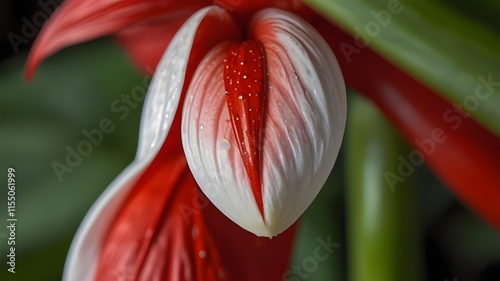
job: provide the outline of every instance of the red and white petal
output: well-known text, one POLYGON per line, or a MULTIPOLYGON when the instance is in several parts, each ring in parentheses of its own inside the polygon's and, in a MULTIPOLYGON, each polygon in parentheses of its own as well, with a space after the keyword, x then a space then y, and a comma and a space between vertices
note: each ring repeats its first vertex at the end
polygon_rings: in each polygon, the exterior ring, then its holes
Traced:
POLYGON ((183 110, 182 133, 183 145, 187 160, 194 177, 205 194, 223 213, 242 227, 261 236, 265 235, 267 231, 254 199, 245 168, 241 159, 228 112, 224 87, 223 73, 224 59, 229 49, 230 42, 226 42, 219 45, 210 52, 201 63, 196 72, 187 93, 183 110))
POLYGON ((267 110, 268 114, 263 137, 263 185, 266 219, 277 226, 272 232, 279 233, 291 225, 307 208, 323 186, 332 169, 341 145, 346 121, 346 99, 345 86, 339 65, 329 46, 317 32, 306 22, 293 14, 275 9, 267 9, 256 15, 250 28, 250 36, 262 43, 266 52, 269 90, 267 110))
POLYGON ((303 20, 289 13, 276 9, 267 9, 257 14, 252 21, 249 34, 251 38, 262 44, 266 55, 267 73, 267 92, 261 144, 261 171, 264 211, 264 218, 260 215, 234 135, 226 103, 223 76, 223 61, 229 48, 229 43, 222 44, 210 52, 200 65, 191 83, 184 106, 182 130, 183 144, 188 163, 198 183, 207 196, 223 213, 242 227, 260 236, 272 237, 282 232, 297 220, 316 196, 330 173, 341 145, 346 119, 346 99, 344 82, 337 62, 330 48, 318 33, 303 20))
MULTIPOLYGON (((210 0, 188 0, 180 1, 158 0, 123 0, 119 1, 111 0, 90 1, 82 0, 67 0, 54 12, 37 37, 27 62, 27 76, 30 81, 37 66, 40 62, 54 53, 68 46, 97 38, 125 30, 129 27, 139 26, 152 23, 161 22, 167 24, 180 20, 185 20, 194 12, 201 8, 210 4, 210 0)), ((172 37, 173 33, 156 39, 164 42, 166 48, 172 37)), ((152 69, 157 64, 149 65, 152 69)))
POLYGON ((200 10, 191 17, 176 34, 164 55, 153 78, 145 103, 141 125, 138 151, 136 158, 107 188, 94 204, 83 221, 74 239, 66 262, 63 280, 79 280, 83 281, 92 280, 96 267, 99 254, 109 227, 135 183, 158 153, 168 134, 177 110, 178 104, 182 94, 186 70, 188 66, 188 61, 193 64, 193 59, 191 49, 193 42, 198 41, 205 36, 197 34, 199 28, 202 29, 205 24, 211 25, 215 23, 211 18, 216 18, 220 28, 224 26, 230 18, 221 13, 221 9, 213 6, 200 10))

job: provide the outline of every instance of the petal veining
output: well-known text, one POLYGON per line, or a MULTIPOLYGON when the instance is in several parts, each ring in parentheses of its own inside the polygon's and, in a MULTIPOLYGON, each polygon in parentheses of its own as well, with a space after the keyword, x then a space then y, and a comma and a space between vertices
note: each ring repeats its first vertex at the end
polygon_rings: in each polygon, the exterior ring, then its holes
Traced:
POLYGON ((315 197, 328 177, 340 148, 346 120, 346 99, 344 82, 337 62, 330 48, 318 33, 303 20, 292 14, 276 9, 267 9, 258 13, 251 22, 249 37, 262 45, 266 54, 267 76, 267 92, 261 142, 262 188, 265 220, 260 216, 258 207, 250 191, 249 179, 239 155, 237 140, 232 133, 230 117, 225 103, 223 61, 229 49, 230 42, 223 43, 209 53, 201 63, 194 76, 188 91, 183 111, 182 132, 184 150, 190 167, 200 187, 211 201, 227 216, 244 228, 260 236, 274 237, 295 222, 315 197))
POLYGON ((227 97, 227 104, 233 129, 242 160, 245 167, 256 202, 263 219, 265 220, 263 206, 261 176, 261 133, 265 108, 264 103, 267 90, 266 86, 265 65, 265 55, 261 46, 253 40, 246 40, 240 44, 236 42, 232 44, 224 61, 224 79, 225 93, 227 97))

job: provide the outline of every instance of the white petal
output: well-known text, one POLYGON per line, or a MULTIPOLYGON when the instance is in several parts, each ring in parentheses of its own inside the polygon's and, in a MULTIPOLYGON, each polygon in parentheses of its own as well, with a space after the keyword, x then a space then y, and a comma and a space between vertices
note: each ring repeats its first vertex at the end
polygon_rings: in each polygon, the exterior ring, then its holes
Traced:
POLYGON ((183 111, 182 138, 187 160, 195 178, 207 197, 227 216, 242 227, 260 236, 272 237, 282 232, 297 220, 313 200, 325 182, 332 168, 341 145, 346 119, 346 99, 344 81, 337 62, 328 45, 316 31, 300 18, 277 9, 267 9, 256 15, 250 28, 250 36, 263 44, 266 55, 268 78, 267 106, 262 139, 262 174, 265 223, 262 218, 256 205, 234 136, 229 118, 224 91, 222 61, 228 49, 227 44, 222 44, 209 53, 198 69, 189 88, 183 111))
POLYGON ((326 181, 332 169, 342 142, 346 119, 346 99, 345 86, 338 62, 329 46, 315 30, 303 20, 292 14, 275 9, 267 9, 256 15, 251 28, 251 35, 263 44, 267 57, 267 70, 269 74, 268 116, 265 126, 263 153, 264 208, 270 234, 276 234, 282 232, 297 220, 314 199, 326 181))
POLYGON ((220 8, 212 6, 203 9, 194 14, 182 27, 177 33, 160 61, 148 92, 144 107, 141 125, 138 152, 135 159, 108 187, 90 209, 79 228, 71 246, 65 266, 63 280, 74 281, 89 281, 93 279, 98 261, 99 254, 109 226, 132 188, 137 180, 154 158, 166 138, 175 115, 181 95, 186 71, 192 48, 198 28, 207 15, 218 16, 221 12, 220 8))

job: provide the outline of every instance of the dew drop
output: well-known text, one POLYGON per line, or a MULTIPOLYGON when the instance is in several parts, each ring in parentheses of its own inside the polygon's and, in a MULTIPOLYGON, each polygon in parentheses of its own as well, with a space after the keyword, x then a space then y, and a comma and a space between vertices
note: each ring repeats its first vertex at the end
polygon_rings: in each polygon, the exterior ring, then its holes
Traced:
POLYGON ((244 99, 243 98, 243 95, 239 95, 238 98, 240 100, 244 99))
POLYGON ((202 250, 200 251, 199 252, 200 259, 201 257, 202 259, 206 257, 206 252, 202 250))
POLYGON ((229 150, 231 145, 230 144, 226 139, 223 139, 218 142, 218 148, 221 150, 229 150))
POLYGON ((200 128, 199 126, 200 131, 204 129, 204 124, 200 124, 200 128))
POLYGON ((243 75, 243 79, 247 79, 249 77, 247 75, 243 75))

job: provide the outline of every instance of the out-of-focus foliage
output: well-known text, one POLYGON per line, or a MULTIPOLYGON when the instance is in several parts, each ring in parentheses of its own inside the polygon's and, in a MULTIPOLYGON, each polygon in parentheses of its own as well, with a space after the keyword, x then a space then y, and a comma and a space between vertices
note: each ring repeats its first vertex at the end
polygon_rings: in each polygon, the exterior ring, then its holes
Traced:
MULTIPOLYGON (((122 169, 133 159, 137 142, 138 127, 142 105, 141 98, 138 103, 131 99, 130 106, 122 100, 122 95, 131 96, 133 90, 146 89, 142 76, 136 72, 120 49, 108 40, 101 40, 69 49, 46 61, 40 68, 33 82, 29 85, 25 79, 23 70, 26 54, 10 58, 0 64, 0 181, 7 183, 7 167, 14 167, 16 171, 16 215, 18 220, 16 224, 16 275, 8 273, 6 263, 7 239, 0 237, 1 261, 0 280, 60 280, 64 261, 71 240, 84 215, 99 194, 122 169), (115 129, 109 133, 102 133, 102 141, 96 132, 104 119, 109 119, 115 129), (83 143, 89 139, 82 133, 83 129, 94 134, 90 152, 83 143), (67 172, 58 168, 60 179, 52 166, 55 161, 73 171, 67 172), (69 153, 68 147, 81 156, 80 162, 74 155, 68 158, 71 163, 66 162, 69 153), (115 110, 120 106, 129 108, 129 115, 125 114, 125 109, 115 110)), ((7 203, 7 185, 2 183, 0 199, 0 234, 8 234, 6 229, 7 203)))
MULTIPOLYGON (((109 40, 101 40, 70 48, 52 57, 41 65, 32 83, 28 84, 24 78, 23 69, 26 57, 25 53, 0 62, 0 187, 0 280, 36 280, 45 281, 60 280, 65 258, 72 238, 85 213, 100 193, 134 157, 142 103, 126 97, 145 89, 145 77, 135 71, 121 49, 109 40), (6 184, 8 166, 16 168, 16 212, 18 220, 16 231, 16 274, 7 273, 6 184), (92 151, 85 157, 59 180, 52 165, 56 161, 66 166, 67 148, 78 150, 78 145, 89 139, 81 132, 97 129, 106 117, 115 128, 111 133, 103 133, 102 143, 92 146, 92 151)), ((499 1, 426 1, 399 1, 405 7, 401 13, 391 16, 390 23, 382 28, 369 45, 450 100, 462 104, 465 98, 474 94, 478 76, 494 75, 493 80, 500 81, 499 25, 499 1)), ((498 280, 500 260, 500 235, 462 207, 423 165, 416 167, 417 215, 410 217, 420 226, 412 236, 421 247, 423 280, 498 280)), ((346 191, 344 178, 351 168, 344 163, 350 155, 343 149, 328 183, 304 215, 300 226, 294 255, 287 280, 321 281, 326 280, 346 280, 349 256, 348 246, 352 238, 346 229, 350 215, 346 213, 343 196, 346 191), (328 238, 339 246, 323 260, 318 260, 314 251, 328 238)), ((371 21, 377 21, 372 14, 387 8, 388 1, 339 0, 307 0, 355 34, 354 27, 364 28, 371 21)), ((482 101, 478 110, 470 113, 480 122, 498 135, 500 131, 499 122, 499 96, 497 91, 486 101, 482 101)), ((385 256, 384 250, 393 248, 391 239, 379 240, 380 256, 385 256)), ((345 139, 344 148, 352 144, 345 139)), ((372 257, 376 265, 377 254, 372 257)), ((403 194, 395 193, 394 198, 403 194)))

